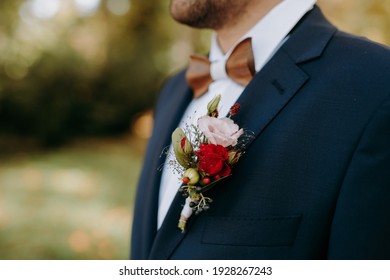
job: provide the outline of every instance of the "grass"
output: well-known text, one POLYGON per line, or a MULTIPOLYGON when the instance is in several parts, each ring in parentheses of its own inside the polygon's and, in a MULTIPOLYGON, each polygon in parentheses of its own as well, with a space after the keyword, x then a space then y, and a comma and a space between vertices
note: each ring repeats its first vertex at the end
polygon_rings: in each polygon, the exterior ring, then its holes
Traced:
POLYGON ((136 185, 143 157, 144 141, 126 138, 110 140, 82 141, 57 150, 18 153, 0 157, 0 259, 128 259, 133 204, 136 185))

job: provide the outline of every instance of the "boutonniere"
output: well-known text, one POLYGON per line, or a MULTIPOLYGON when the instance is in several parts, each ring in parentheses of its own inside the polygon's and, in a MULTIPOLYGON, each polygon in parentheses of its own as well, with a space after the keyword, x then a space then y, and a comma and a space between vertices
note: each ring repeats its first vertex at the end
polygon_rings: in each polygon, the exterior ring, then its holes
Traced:
POLYGON ((230 176, 232 172, 232 166, 237 163, 241 156, 243 155, 245 143, 244 130, 237 125, 231 118, 239 112, 240 107, 237 103, 231 107, 228 117, 218 118, 218 107, 220 102, 221 96, 219 95, 209 102, 207 107, 208 113, 204 116, 199 118, 196 125, 186 126, 185 130, 178 128, 172 133, 172 142, 175 160, 170 163, 180 176, 183 184, 178 190, 186 199, 179 221, 178 226, 184 233, 187 221, 193 213, 198 214, 209 209, 212 202, 212 198, 206 196, 204 193, 217 184, 216 183, 230 176))

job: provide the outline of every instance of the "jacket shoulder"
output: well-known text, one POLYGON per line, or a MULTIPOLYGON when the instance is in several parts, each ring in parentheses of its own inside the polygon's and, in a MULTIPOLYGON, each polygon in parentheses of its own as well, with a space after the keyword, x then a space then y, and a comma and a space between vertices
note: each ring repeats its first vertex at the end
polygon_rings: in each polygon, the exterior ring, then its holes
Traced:
POLYGON ((352 62, 354 61, 354 65, 358 64, 368 66, 372 65, 376 67, 387 67, 387 70, 390 70, 388 67, 390 67, 390 47, 384 45, 373 41, 367 38, 358 36, 348 33, 341 31, 337 31, 332 38, 329 43, 328 50, 335 53, 342 59, 344 58, 352 62))

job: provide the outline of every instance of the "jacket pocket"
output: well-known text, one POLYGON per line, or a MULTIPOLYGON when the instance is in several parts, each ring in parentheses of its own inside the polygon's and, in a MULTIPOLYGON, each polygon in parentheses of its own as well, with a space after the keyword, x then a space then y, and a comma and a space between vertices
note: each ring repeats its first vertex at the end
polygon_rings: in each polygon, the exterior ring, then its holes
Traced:
POLYGON ((260 218, 222 217, 208 217, 202 237, 202 243, 207 244, 223 245, 242 246, 256 246, 260 247, 277 246, 288 246, 294 243, 299 227, 301 219, 301 215, 294 215, 290 216, 264 217, 260 218))

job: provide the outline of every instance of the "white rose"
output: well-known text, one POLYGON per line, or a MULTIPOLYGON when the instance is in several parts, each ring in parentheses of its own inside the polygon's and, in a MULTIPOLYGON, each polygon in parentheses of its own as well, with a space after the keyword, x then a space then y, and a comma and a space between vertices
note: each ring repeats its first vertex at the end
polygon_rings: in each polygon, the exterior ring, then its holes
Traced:
POLYGON ((198 119, 198 126, 201 132, 204 134, 211 144, 220 145, 224 147, 233 146, 237 145, 238 138, 243 134, 243 129, 239 129, 238 125, 234 123, 234 121, 229 118, 223 118, 219 119, 214 117, 205 116, 198 119))

